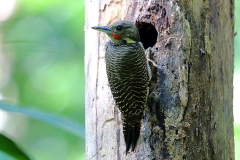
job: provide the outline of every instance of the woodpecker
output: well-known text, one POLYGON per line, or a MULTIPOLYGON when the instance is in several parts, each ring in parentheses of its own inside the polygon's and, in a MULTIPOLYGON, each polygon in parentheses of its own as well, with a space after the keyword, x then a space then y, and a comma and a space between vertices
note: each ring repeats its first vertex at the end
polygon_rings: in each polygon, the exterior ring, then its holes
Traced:
POLYGON ((131 147, 133 152, 135 148, 140 134, 141 121, 146 105, 149 90, 148 85, 151 78, 151 72, 145 52, 143 46, 140 41, 140 36, 138 30, 134 24, 129 21, 121 20, 115 22, 108 26, 96 26, 91 28, 107 34, 110 39, 105 46, 105 54, 106 68, 108 80, 113 97, 117 106, 121 112, 121 114, 123 125, 123 132, 126 145, 126 155, 131 147))

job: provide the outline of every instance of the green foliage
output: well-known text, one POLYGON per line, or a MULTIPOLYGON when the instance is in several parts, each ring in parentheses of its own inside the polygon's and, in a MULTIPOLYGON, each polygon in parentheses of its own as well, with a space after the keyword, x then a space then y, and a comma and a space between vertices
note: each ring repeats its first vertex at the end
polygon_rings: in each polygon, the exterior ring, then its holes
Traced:
POLYGON ((81 137, 79 138, 84 138, 84 132, 85 132, 84 128, 80 126, 74 122, 55 115, 42 112, 28 108, 12 105, 0 102, 0 109, 10 112, 14 112, 22 114, 30 118, 31 118, 45 122, 51 124, 56 127, 58 127, 75 135, 81 137))
POLYGON ((234 51, 235 57, 234 57, 235 59, 234 64, 235 68, 235 72, 240 72, 240 45, 239 46, 240 42, 240 15, 239 17, 240 13, 240 2, 239 0, 235 0, 235 30, 234 45, 234 51))
POLYGON ((14 158, 5 152, 4 152, 0 150, 0 159, 3 160, 16 160, 18 159, 14 158))
POLYGON ((240 151, 239 153, 240 149, 240 124, 235 124, 234 128, 234 132, 235 146, 235 156, 236 160, 239 160, 240 158, 240 151))
POLYGON ((6 159, 6 154, 9 155, 10 156, 9 159, 14 159, 14 158, 18 160, 30 160, 30 158, 20 149, 19 148, 12 140, 2 134, 0 134, 0 142, 5 145, 0 145, 0 151, 3 151, 2 153, 0 152, 0 159, 5 159, 6 159), (3 157, 1 158, 1 156, 4 156, 4 158, 3 157), (3 154, 4 152, 5 154, 3 154))
MULTIPOLYGON (((234 47, 234 75, 235 77, 240 74, 240 15, 240 2, 239 0, 235 0, 235 28, 234 47)), ((236 160, 240 160, 240 124, 239 122, 235 122, 234 129, 235 151, 235 158, 236 160)), ((235 117, 236 118, 239 113, 235 113, 239 111, 238 107, 239 108, 240 107, 238 102, 237 104, 237 102, 240 96, 239 89, 239 83, 240 82, 235 82, 234 91, 234 97, 235 117)), ((234 80, 236 81, 236 79, 234 80)))
MULTIPOLYGON (((84 152, 85 147, 84 132, 83 127, 85 122, 84 117, 84 32, 84 2, 76 0, 69 1, 63 0, 54 0, 50 1, 44 0, 39 1, 23 0, 18 2, 16 9, 10 20, 1 24, 1 31, 4 49, 11 64, 11 74, 1 91, 1 93, 5 99, 16 101, 20 106, 14 106, 5 104, 5 110, 17 112, 28 116, 20 116, 17 114, 9 112, 5 129, 5 133, 13 134, 15 140, 21 146, 37 160, 39 159, 50 160, 56 159, 61 160, 78 160, 85 159, 84 152), (45 122, 51 123, 51 125, 44 123, 45 122), (66 119, 61 118, 66 116, 66 119)), ((7 156, 0 152, 0 157, 7 156)), ((3 110, 3 104, 1 106, 3 110)))

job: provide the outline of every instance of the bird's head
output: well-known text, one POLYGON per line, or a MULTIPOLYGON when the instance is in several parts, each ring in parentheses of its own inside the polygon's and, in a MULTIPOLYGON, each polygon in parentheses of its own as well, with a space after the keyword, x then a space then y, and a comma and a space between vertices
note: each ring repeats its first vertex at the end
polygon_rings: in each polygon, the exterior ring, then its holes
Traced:
POLYGON ((138 30, 135 25, 131 22, 130 21, 120 20, 121 21, 117 21, 108 26, 96 26, 91 28, 100 31, 106 33, 109 37, 114 43, 120 43, 124 41, 128 43, 132 43, 139 42, 140 40, 140 38, 138 30))

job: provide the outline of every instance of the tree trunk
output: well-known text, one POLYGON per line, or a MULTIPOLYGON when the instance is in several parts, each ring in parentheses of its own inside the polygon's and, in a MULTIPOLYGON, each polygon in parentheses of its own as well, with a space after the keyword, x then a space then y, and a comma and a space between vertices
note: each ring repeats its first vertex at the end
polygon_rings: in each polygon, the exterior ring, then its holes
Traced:
POLYGON ((172 159, 176 160, 185 159, 207 159, 225 160, 234 159, 233 109, 233 48, 234 4, 233 0, 195 0, 181 1, 177 0, 133 1, 120 0, 110 1, 103 0, 99 1, 86 1, 86 24, 85 28, 86 36, 85 64, 86 82, 86 159, 97 160, 103 159, 110 160, 149 160, 172 159), (125 154, 125 144, 122 131, 121 115, 113 100, 107 80, 104 56, 104 45, 110 39, 104 34, 92 30, 90 26, 107 25, 119 19, 129 20, 135 23, 139 30, 142 42, 145 48, 151 47, 151 57, 159 67, 153 69, 153 77, 151 82, 147 108, 142 120, 141 132, 135 152, 125 154))

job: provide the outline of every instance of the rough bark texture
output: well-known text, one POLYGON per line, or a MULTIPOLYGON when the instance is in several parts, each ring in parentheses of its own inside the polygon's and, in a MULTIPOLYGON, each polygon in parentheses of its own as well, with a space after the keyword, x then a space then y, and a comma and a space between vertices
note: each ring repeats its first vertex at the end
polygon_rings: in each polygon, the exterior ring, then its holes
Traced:
POLYGON ((182 159, 214 159, 219 160, 234 159, 233 120, 233 35, 234 17, 233 12, 234 4, 233 0, 186 0, 158 0, 152 1, 136 0, 132 1, 120 0, 103 1, 86 1, 86 42, 85 68, 86 76, 86 159, 98 160, 102 159, 113 160, 135 159, 139 160, 182 159), (115 106, 108 84, 104 58, 104 44, 108 41, 108 37, 101 33, 91 30, 90 26, 107 25, 119 19, 129 20, 136 23, 141 35, 141 40, 146 48, 151 46, 151 58, 158 64, 159 68, 153 68, 154 74, 150 86, 151 90, 148 101, 148 107, 145 112, 142 122, 141 134, 135 152, 129 153, 126 157, 125 150, 125 144, 122 132, 121 114, 115 106))

